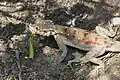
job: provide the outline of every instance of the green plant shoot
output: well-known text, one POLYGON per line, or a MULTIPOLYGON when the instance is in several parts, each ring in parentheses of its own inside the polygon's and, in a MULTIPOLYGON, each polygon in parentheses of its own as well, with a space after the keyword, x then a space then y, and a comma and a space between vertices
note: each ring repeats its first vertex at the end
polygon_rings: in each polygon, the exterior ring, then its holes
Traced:
POLYGON ((34 55, 34 38, 35 34, 31 32, 30 31, 29 43, 29 58, 33 59, 34 55))

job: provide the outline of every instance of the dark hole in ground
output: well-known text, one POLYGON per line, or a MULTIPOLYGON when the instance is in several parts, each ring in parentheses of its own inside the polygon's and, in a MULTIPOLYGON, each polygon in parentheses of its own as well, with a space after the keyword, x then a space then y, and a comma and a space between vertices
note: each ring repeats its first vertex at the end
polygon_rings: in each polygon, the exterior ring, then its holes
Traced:
POLYGON ((1 32, 0 36, 4 36, 4 37, 9 39, 14 35, 19 35, 23 33, 24 33, 24 32, 26 29, 25 24, 16 24, 10 23, 8 24, 4 27, 0 28, 0 34, 1 32))

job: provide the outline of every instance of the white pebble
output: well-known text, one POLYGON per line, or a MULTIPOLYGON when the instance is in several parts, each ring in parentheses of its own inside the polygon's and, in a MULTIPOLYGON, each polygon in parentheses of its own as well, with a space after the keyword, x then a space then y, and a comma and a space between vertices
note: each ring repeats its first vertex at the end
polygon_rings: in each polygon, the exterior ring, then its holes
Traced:
POLYGON ((91 1, 97 2, 101 2, 101 0, 93 0, 91 1))
POLYGON ((18 10, 22 10, 24 8, 24 4, 22 3, 17 3, 16 6, 16 8, 14 9, 18 10))
POLYGON ((120 25, 120 17, 116 17, 112 19, 111 22, 113 25, 120 25))

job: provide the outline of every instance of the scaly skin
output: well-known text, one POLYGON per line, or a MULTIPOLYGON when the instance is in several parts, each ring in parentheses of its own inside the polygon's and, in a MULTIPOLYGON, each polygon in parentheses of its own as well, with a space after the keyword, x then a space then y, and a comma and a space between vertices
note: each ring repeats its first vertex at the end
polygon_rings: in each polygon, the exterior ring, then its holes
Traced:
POLYGON ((55 35, 53 34, 61 35, 72 41, 72 42, 77 44, 78 43, 82 43, 88 45, 93 45, 100 44, 105 45, 106 44, 106 40, 98 34, 97 33, 93 33, 83 29, 73 27, 69 27, 57 25, 51 25, 53 24, 49 25, 46 29, 46 25, 39 25, 29 26, 30 31, 37 34, 44 36, 55 35))
POLYGON ((85 56, 81 59, 79 60, 82 61, 84 63, 85 63, 92 60, 94 56, 95 57, 99 56, 103 54, 107 51, 118 52, 120 52, 119 46, 120 48, 120 42, 116 41, 110 41, 105 39, 99 35, 100 34, 90 32, 86 30, 80 29, 81 28, 70 27, 55 25, 49 24, 49 25, 43 22, 39 23, 41 24, 36 25, 32 26, 34 25, 29 26, 30 31, 32 31, 32 32, 40 35, 45 36, 53 35, 56 40, 59 47, 63 52, 61 56, 60 57, 59 59, 58 57, 57 63, 59 64, 63 61, 66 56, 67 52, 66 45, 77 48, 81 50, 90 51, 85 55, 87 56, 85 56), (94 48, 94 46, 98 46, 96 45, 101 45, 100 47, 94 48), (95 49, 99 49, 97 50, 95 52, 95 49), (93 48, 92 50, 90 49, 93 48))

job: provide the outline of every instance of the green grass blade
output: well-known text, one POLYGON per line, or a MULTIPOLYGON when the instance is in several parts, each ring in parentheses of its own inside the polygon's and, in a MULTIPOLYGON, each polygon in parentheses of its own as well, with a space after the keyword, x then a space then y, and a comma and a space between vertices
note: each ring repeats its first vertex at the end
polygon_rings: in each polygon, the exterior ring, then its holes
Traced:
POLYGON ((30 33, 29 42, 29 58, 33 59, 34 55, 34 35, 36 34, 30 33))

